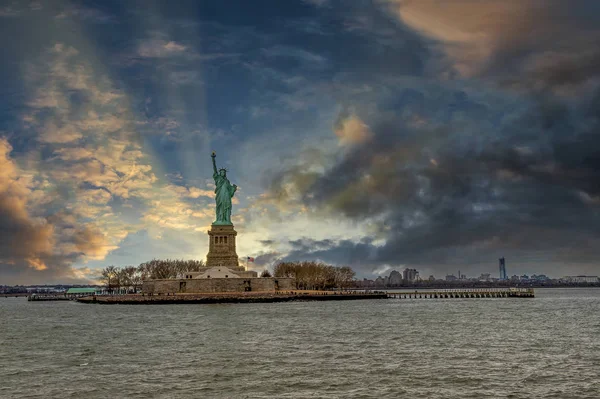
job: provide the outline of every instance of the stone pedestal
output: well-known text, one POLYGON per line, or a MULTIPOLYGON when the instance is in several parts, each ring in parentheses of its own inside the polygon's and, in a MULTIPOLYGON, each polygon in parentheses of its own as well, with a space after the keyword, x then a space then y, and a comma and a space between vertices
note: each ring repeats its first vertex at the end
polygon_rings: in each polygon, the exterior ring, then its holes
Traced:
POLYGON ((227 267, 233 270, 243 271, 245 269, 239 266, 238 257, 236 250, 236 239, 237 233, 234 229, 234 225, 212 225, 210 230, 208 231, 209 239, 209 251, 207 255, 206 268, 223 266, 221 267, 227 267))

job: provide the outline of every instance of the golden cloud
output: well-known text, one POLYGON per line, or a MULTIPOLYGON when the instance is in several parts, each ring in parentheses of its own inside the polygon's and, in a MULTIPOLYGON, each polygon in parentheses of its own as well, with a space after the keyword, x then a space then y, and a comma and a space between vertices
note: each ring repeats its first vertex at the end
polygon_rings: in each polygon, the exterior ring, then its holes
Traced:
POLYGON ((79 251, 85 254, 86 257, 90 259, 104 259, 109 252, 119 247, 118 246, 110 244, 104 234, 97 229, 87 226, 83 226, 76 231, 74 243, 79 251))
POLYGON ((372 138, 373 134, 367 125, 359 118, 355 115, 352 115, 341 121, 334 130, 336 135, 339 139, 340 145, 346 146, 360 144, 365 142, 372 138))
POLYGON ((31 217, 27 208, 27 200, 32 191, 26 185, 27 180, 20 179, 20 170, 10 156, 12 148, 6 139, 0 137, 0 233, 3 238, 0 243, 0 252, 5 260, 14 261, 26 259, 29 266, 41 271, 46 267, 39 258, 51 254, 54 242, 53 231, 53 226, 49 224, 42 218, 31 217))
POLYGON ((523 34, 529 23, 531 5, 524 1, 489 2, 474 0, 440 1, 431 0, 391 0, 390 3, 397 14, 404 23, 423 34, 444 43, 443 49, 454 63, 456 69, 462 74, 466 76, 477 74, 496 50, 519 35, 523 34))

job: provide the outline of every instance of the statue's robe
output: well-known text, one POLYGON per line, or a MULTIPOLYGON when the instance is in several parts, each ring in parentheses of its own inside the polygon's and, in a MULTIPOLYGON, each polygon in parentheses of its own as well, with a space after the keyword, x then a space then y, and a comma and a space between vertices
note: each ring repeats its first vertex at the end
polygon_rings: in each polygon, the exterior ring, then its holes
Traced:
POLYGON ((215 190, 216 210, 216 219, 215 224, 231 224, 231 216, 232 204, 231 199, 235 192, 235 188, 230 183, 228 179, 215 172, 213 176, 216 186, 215 190))

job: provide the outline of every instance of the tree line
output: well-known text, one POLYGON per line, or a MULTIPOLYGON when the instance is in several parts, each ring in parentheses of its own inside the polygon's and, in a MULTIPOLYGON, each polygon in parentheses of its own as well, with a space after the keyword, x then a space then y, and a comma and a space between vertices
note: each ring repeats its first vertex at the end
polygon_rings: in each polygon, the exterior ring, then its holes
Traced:
POLYGON ((289 277, 294 278, 297 289, 317 290, 336 289, 344 289, 352 286, 355 273, 351 268, 346 266, 338 267, 319 262, 308 261, 302 262, 281 262, 276 265, 273 272, 274 277, 289 277))
POLYGON ((204 261, 200 260, 174 260, 170 259, 162 260, 154 259, 136 266, 129 266, 123 267, 109 266, 101 270, 100 279, 109 291, 136 291, 140 288, 144 280, 153 279, 165 279, 184 278, 186 273, 198 271, 205 266, 204 261))
MULTIPOLYGON (((124 267, 108 266, 101 271, 100 279, 109 291, 128 292, 136 292, 141 288, 143 280, 156 279, 170 279, 185 278, 186 273, 199 271, 206 264, 201 260, 176 260, 168 259, 164 260, 154 259, 136 266, 128 266, 124 267)), ((280 262, 274 267, 273 277, 290 277, 295 279, 296 289, 322 290, 327 289, 344 289, 352 286, 355 272, 348 266, 338 267, 314 261, 305 261, 303 262, 280 262)), ((271 277, 271 273, 267 270, 262 272, 261 277, 271 277)))

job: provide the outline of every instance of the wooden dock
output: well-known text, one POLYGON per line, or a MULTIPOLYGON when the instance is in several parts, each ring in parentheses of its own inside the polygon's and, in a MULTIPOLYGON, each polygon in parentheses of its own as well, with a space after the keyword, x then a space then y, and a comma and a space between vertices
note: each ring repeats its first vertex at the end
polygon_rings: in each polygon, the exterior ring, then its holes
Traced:
POLYGON ((445 289, 426 291, 413 291, 387 292, 387 297, 395 299, 425 299, 458 298, 534 298, 535 296, 533 288, 492 288, 488 289, 445 289))

